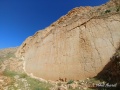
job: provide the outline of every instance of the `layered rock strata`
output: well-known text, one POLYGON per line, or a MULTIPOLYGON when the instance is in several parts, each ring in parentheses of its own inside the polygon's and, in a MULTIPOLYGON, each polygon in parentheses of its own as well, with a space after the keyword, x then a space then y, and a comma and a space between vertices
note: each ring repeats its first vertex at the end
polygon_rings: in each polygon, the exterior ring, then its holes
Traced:
POLYGON ((73 80, 83 79, 88 77, 92 77, 98 74, 109 61, 112 55, 114 54, 120 40, 120 6, 119 1, 116 3, 112 2, 115 0, 111 0, 111 1, 104 5, 99 6, 95 7, 79 7, 72 10, 66 15, 61 17, 61 18, 43 30, 40 30, 34 34, 34 35, 27 38, 19 48, 16 53, 16 56, 21 58, 24 59, 25 63, 25 71, 29 74, 33 74, 34 76, 48 80, 56 80, 61 79, 66 80, 75 79, 73 80))

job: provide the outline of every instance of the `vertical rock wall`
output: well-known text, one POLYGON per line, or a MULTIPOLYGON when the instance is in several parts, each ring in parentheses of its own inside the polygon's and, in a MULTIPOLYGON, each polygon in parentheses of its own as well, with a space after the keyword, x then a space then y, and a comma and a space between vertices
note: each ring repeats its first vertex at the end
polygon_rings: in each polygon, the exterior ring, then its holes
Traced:
POLYGON ((95 15, 90 16, 90 13, 86 15, 85 13, 87 13, 91 10, 95 10, 90 8, 92 7, 86 7, 85 9, 81 7, 82 8, 77 8, 68 13, 67 15, 61 18, 50 26, 44 30, 41 30, 35 33, 34 36, 28 37, 25 42, 21 45, 16 53, 16 56, 21 58, 25 60, 25 69, 27 73, 32 74, 37 77, 43 78, 47 80, 57 80, 60 78, 69 80, 72 79, 76 80, 81 79, 83 79, 87 77, 92 77, 98 74, 109 61, 111 56, 114 54, 120 40, 120 14, 116 13, 108 15, 106 16, 108 17, 100 17, 98 13, 94 13, 95 15), (84 14, 84 18, 80 16, 78 12, 76 12, 76 10, 84 14))

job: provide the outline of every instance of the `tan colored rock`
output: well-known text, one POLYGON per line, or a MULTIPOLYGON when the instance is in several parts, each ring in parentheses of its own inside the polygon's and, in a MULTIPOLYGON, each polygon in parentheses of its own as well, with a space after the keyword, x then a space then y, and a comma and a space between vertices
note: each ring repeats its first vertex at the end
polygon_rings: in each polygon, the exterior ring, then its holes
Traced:
POLYGON ((62 17, 51 25, 45 29, 39 31, 32 36, 27 38, 19 48, 16 53, 16 56, 21 58, 25 60, 24 67, 25 71, 29 74, 33 74, 34 76, 48 80, 59 80, 59 78, 70 80, 72 79, 76 80, 80 79, 84 79, 88 77, 92 77, 97 75, 109 61, 113 54, 114 54, 120 40, 120 13, 115 11, 116 9, 116 5, 112 4, 113 6, 110 13, 105 13, 105 9, 109 9, 107 5, 111 6, 111 2, 104 5, 97 7, 84 7, 76 8, 71 11, 66 15, 62 17))

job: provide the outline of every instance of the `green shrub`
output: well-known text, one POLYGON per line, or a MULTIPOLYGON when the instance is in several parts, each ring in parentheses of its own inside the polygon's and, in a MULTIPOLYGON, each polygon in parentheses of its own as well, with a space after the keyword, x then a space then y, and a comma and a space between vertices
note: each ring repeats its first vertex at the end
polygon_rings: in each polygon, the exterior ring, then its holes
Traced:
POLYGON ((25 73, 23 73, 18 76, 21 78, 26 78, 27 76, 27 74, 25 73))
POLYGON ((75 80, 70 80, 66 83, 68 84, 72 84, 74 81, 75 80))
POLYGON ((13 77, 18 74, 17 73, 17 72, 12 71, 5 69, 3 73, 4 75, 9 77, 13 77))
POLYGON ((110 13, 111 11, 110 10, 106 10, 105 13, 110 13))
POLYGON ((119 12, 120 10, 120 6, 118 7, 117 8, 116 12, 119 12))

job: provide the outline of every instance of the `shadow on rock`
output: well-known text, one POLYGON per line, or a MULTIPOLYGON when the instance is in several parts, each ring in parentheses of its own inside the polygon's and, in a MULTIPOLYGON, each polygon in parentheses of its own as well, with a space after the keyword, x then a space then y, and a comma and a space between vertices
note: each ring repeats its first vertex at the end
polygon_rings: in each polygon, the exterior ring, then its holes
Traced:
POLYGON ((96 87, 100 87, 96 90, 120 90, 120 45, 119 47, 116 51, 116 52, 110 60, 110 61, 103 69, 99 74, 98 72, 98 75, 94 78, 101 80, 101 81, 105 81, 105 82, 103 85, 102 83, 97 85, 96 87))

